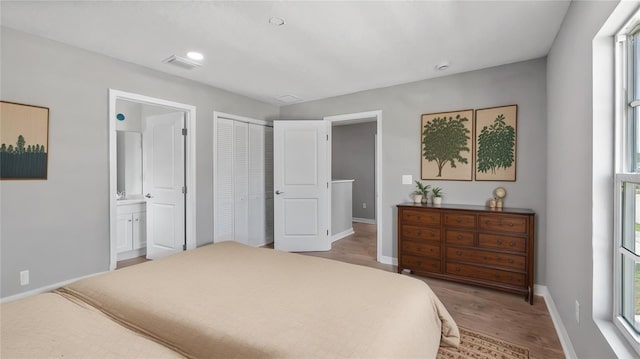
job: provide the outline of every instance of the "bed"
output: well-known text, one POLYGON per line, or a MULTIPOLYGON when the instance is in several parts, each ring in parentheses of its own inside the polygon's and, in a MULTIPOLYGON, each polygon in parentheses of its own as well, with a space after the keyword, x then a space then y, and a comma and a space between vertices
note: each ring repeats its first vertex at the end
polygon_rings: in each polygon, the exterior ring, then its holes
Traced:
POLYGON ((143 335, 153 343, 159 343, 178 354, 191 358, 335 358, 412 357, 435 358, 439 345, 456 345, 460 342, 458 328, 446 309, 424 282, 399 274, 330 260, 251 247, 232 242, 222 242, 83 280, 61 288, 56 292, 72 301, 79 301, 99 311, 129 331, 143 335))
POLYGON ((0 349, 0 358, 91 358, 95 359, 106 358, 185 358, 176 352, 140 334, 125 328, 112 320, 96 309, 84 303, 70 300, 55 293, 44 293, 21 300, 2 304, 1 316, 0 349))

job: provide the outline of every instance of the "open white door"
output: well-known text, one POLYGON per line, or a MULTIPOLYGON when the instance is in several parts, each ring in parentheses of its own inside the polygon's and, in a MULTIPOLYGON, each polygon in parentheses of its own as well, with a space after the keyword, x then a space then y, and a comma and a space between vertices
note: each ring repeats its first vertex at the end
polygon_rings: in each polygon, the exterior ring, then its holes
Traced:
POLYGON ((326 251, 330 249, 329 230, 329 183, 327 163, 328 151, 328 127, 330 123, 326 121, 274 121, 274 242, 275 249, 286 251, 326 251))
POLYGON ((143 135, 143 190, 145 194, 147 206, 147 259, 155 259, 184 250, 185 238, 184 149, 184 113, 180 112, 146 117, 143 135))

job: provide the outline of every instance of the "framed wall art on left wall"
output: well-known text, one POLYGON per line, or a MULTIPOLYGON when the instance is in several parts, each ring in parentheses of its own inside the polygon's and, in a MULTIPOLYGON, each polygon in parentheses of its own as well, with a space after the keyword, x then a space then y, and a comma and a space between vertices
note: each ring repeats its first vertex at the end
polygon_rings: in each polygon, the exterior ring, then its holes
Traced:
POLYGON ((47 173, 49 148, 48 144, 49 122, 49 108, 4 101, 0 101, 0 180, 47 180, 47 173))

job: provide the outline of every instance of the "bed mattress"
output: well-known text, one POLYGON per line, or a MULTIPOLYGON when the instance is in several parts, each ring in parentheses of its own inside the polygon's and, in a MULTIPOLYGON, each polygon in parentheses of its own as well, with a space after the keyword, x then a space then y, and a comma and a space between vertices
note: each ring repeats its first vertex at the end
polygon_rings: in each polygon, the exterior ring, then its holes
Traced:
POLYGON ((435 358, 439 345, 458 345, 459 329, 441 302, 424 282, 395 273, 325 259, 251 247, 232 242, 222 242, 80 281, 59 289, 60 293, 91 305, 123 325, 147 336, 188 357, 199 358, 256 358, 260 357, 295 358, 407 358, 412 357, 435 358))

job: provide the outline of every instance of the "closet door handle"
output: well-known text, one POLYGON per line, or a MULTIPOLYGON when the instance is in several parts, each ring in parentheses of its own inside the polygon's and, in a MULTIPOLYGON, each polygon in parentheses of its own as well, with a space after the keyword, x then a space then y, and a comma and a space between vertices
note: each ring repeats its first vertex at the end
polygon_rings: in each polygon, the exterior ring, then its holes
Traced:
POLYGON ((284 194, 284 192, 279 191, 281 190, 276 190, 275 193, 277 195, 284 194))
POLYGON ((144 195, 146 196, 144 197, 148 198, 152 198, 152 195, 149 193, 148 193, 144 195))

